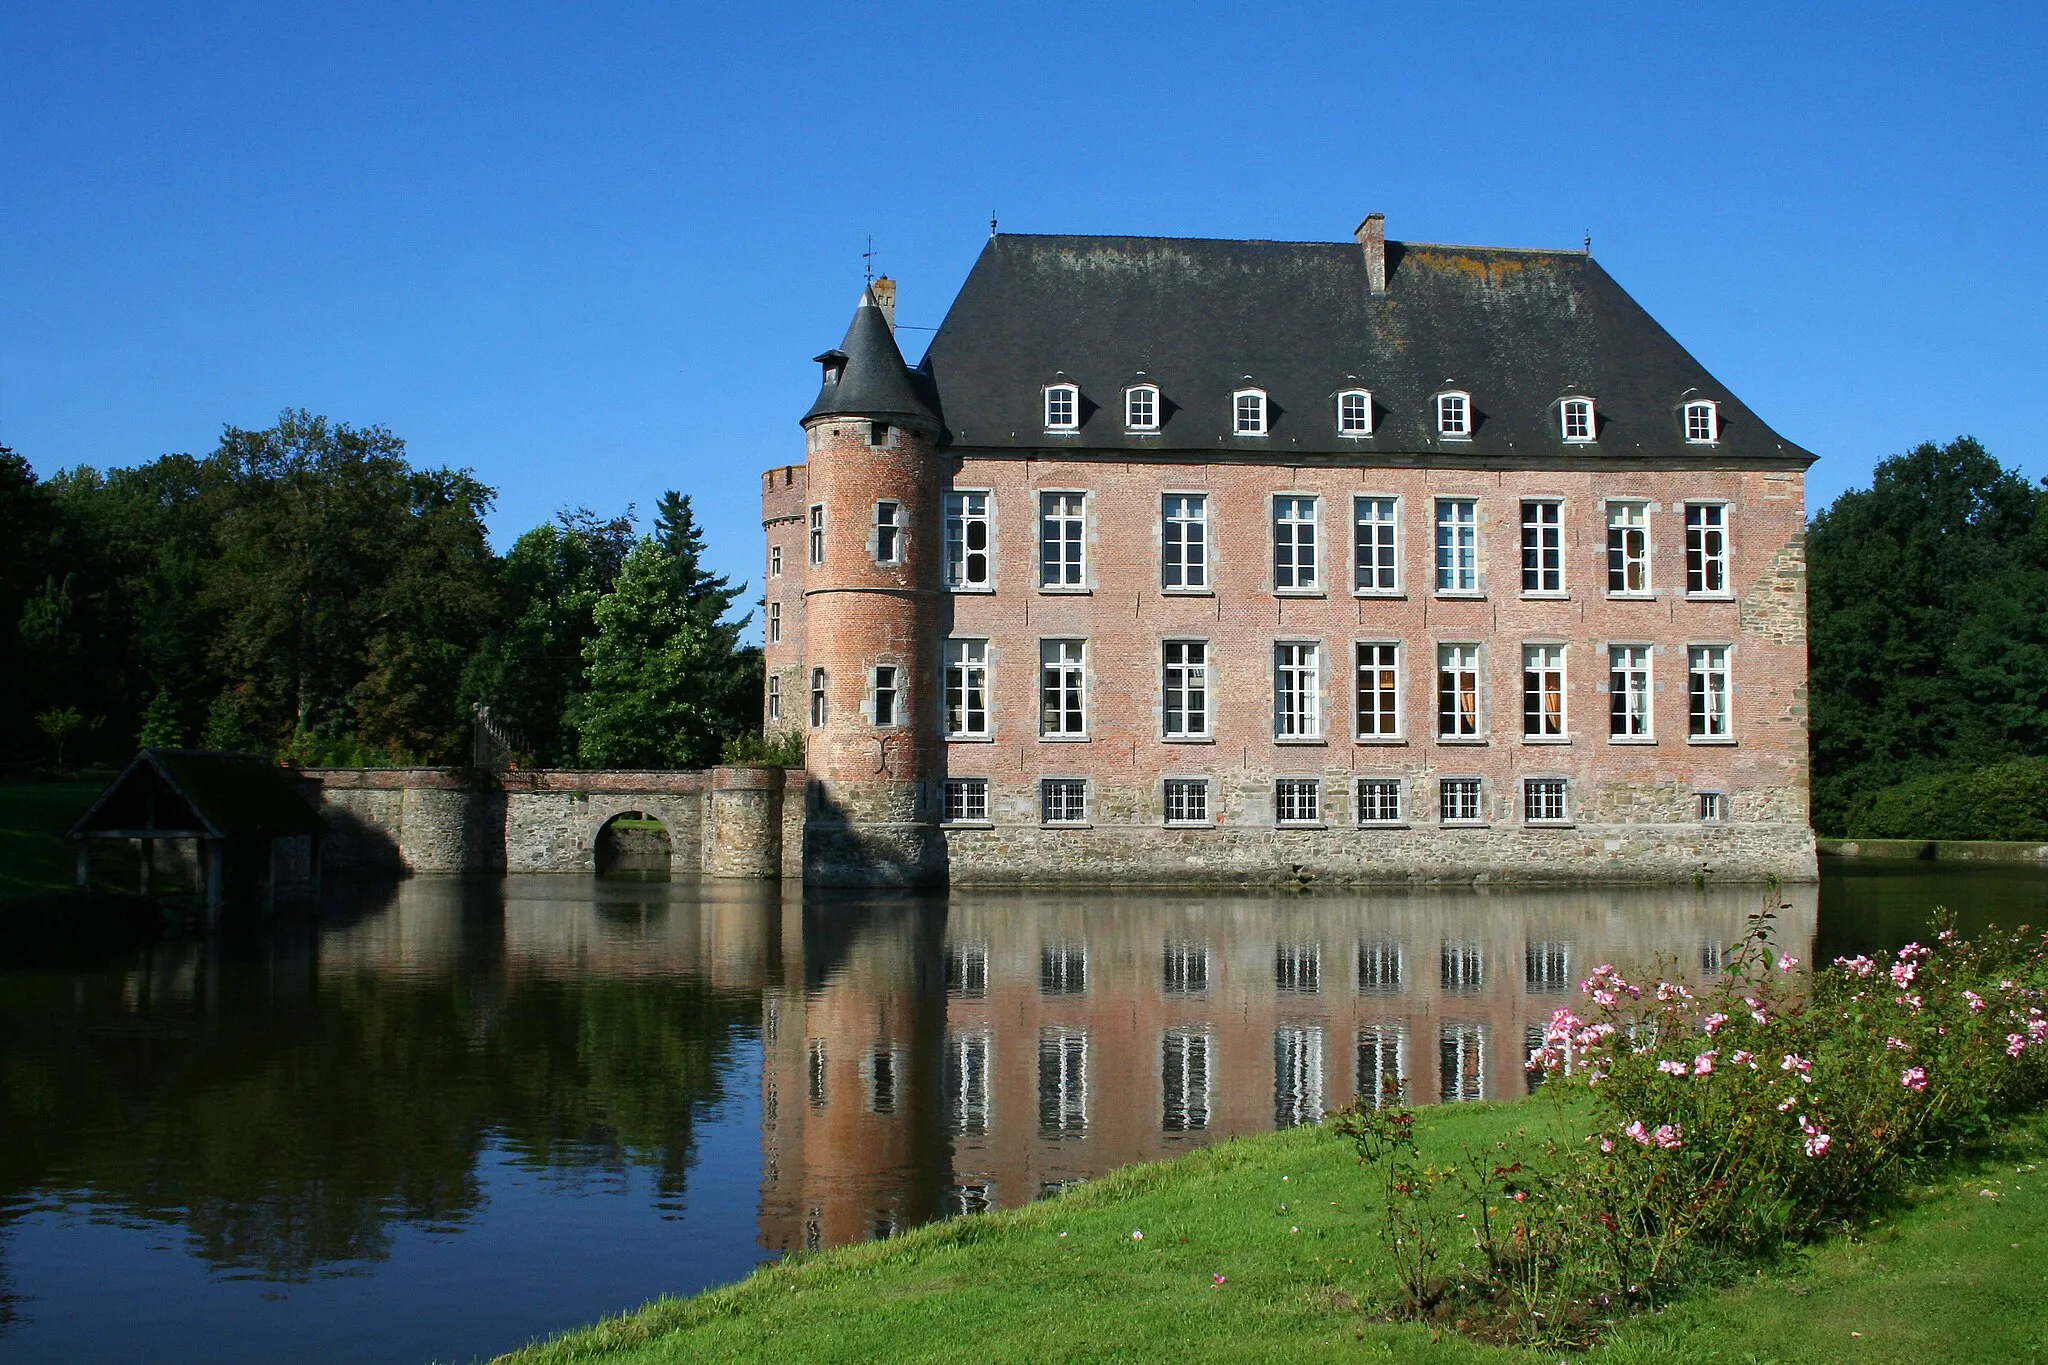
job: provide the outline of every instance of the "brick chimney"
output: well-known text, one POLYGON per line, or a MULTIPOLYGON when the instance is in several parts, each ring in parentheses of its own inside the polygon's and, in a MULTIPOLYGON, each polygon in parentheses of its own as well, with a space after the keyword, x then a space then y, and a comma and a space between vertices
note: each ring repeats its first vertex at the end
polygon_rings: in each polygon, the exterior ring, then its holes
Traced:
POLYGON ((895 325, 896 301, 897 288, 894 280, 886 276, 874 278, 870 286, 877 305, 893 332, 895 325))
POLYGON ((1369 289, 1372 296, 1381 297, 1387 293, 1385 226, 1384 214, 1375 212, 1368 215, 1356 229, 1355 236, 1364 253, 1369 289))

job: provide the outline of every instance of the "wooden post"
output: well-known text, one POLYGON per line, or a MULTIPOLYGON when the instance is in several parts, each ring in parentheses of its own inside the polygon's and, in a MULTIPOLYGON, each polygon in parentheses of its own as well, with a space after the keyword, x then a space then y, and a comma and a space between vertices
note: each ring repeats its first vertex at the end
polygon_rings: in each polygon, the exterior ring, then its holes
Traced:
POLYGON ((155 840, 144 838, 138 841, 141 859, 140 872, 140 894, 146 899, 153 896, 154 886, 154 870, 153 866, 155 840))
POLYGON ((222 904, 223 859, 222 840, 207 837, 200 842, 206 865, 206 922, 209 930, 217 929, 220 923, 222 904))

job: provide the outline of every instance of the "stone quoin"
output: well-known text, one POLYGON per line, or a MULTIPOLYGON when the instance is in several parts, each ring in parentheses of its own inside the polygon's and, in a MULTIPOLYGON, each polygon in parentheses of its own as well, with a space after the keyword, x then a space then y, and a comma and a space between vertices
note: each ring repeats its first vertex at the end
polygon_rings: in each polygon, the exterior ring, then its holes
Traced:
POLYGON ((801 868, 818 885, 1814 879, 1808 801, 1803 478, 1814 456, 1778 436, 1683 349, 1585 253, 1390 242, 1376 214, 1346 243, 992 235, 917 366, 907 365, 896 341, 894 281, 871 281, 841 345, 820 355, 821 391, 803 420, 806 460, 765 472, 767 727, 806 735, 801 868))

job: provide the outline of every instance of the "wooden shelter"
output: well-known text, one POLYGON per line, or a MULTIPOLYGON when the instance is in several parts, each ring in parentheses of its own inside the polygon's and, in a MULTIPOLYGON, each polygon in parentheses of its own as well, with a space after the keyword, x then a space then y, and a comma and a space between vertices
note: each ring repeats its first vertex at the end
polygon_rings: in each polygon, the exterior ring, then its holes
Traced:
POLYGON ((160 844, 188 842, 201 880, 209 925, 217 924, 226 896, 258 891, 267 910, 276 898, 281 840, 308 839, 307 871, 311 888, 317 895, 325 824, 289 771, 260 756, 220 752, 144 748, 69 830, 67 837, 77 843, 77 884, 81 891, 90 885, 93 841, 115 839, 137 842, 141 855, 141 892, 154 895, 160 844))

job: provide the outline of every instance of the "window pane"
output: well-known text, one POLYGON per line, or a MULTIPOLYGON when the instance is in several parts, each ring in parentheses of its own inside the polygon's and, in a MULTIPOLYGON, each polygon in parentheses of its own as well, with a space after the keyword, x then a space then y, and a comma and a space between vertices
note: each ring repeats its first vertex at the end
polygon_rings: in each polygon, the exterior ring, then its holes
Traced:
POLYGON ((1478 587, 1476 560, 1476 501, 1467 499, 1441 499, 1437 501, 1436 586, 1439 591, 1475 592, 1478 587))
POLYGON ((1355 588, 1360 591, 1392 592, 1398 589, 1396 542, 1398 501, 1391 498, 1359 498, 1354 500, 1355 555, 1355 588))

